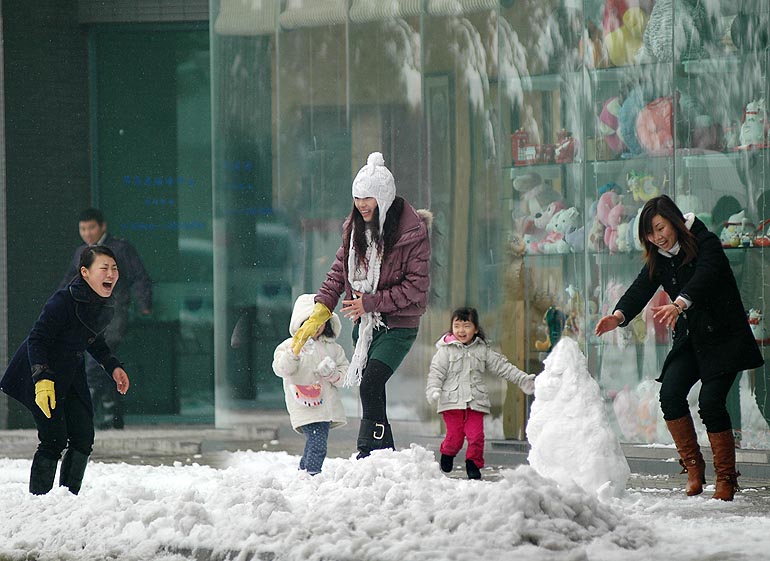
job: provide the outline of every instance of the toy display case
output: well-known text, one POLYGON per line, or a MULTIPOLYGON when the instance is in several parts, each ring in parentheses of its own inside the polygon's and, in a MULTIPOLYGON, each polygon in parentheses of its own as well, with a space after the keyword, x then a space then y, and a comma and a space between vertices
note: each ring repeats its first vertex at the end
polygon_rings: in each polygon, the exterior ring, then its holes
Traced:
MULTIPOLYGON (((721 238, 742 291, 748 317, 761 345, 766 343, 764 324, 765 295, 770 289, 770 128, 767 103, 770 92, 770 4, 760 0, 697 2, 693 0, 615 0, 579 2, 562 1, 502 3, 499 16, 500 142, 510 142, 510 160, 502 159, 502 223, 506 225, 512 272, 523 289, 507 296, 519 302, 527 317, 518 339, 526 365, 534 372, 558 337, 566 333, 578 340, 615 416, 621 437, 626 441, 659 442, 669 439, 657 411, 657 377, 670 344, 669 333, 653 322, 647 309, 628 326, 597 339, 592 333, 597 319, 610 311, 643 265, 636 223, 644 202, 661 193, 670 195, 684 212, 692 212, 721 238)), ((753 446, 769 446, 770 398, 764 370, 741 375, 731 398, 731 414, 753 446)), ((660 304, 668 298, 661 292, 652 301, 660 304)))

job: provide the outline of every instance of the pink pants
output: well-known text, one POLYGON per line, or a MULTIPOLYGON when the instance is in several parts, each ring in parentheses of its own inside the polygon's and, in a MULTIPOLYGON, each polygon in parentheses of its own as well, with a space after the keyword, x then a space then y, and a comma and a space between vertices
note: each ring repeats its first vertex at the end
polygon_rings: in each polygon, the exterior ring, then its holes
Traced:
POLYGON ((485 441, 484 434, 484 413, 469 409, 463 410, 450 410, 442 412, 447 431, 446 436, 440 447, 440 453, 455 457, 461 449, 466 438, 468 442, 466 453, 466 460, 472 460, 479 469, 484 468, 484 459, 483 454, 485 441))

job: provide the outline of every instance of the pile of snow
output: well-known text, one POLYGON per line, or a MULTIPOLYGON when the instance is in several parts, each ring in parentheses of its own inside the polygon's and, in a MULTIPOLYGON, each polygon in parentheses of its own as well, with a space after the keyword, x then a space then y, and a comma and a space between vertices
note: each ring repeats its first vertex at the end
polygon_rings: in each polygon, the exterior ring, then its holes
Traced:
POLYGON ((610 424, 598 384, 589 373, 586 360, 575 340, 563 336, 544 361, 545 369, 535 380, 535 396, 526 430, 531 447, 528 459, 531 466, 543 476, 551 478, 563 485, 577 484, 587 492, 597 494, 604 499, 621 496, 625 490, 630 470, 619 441, 610 424))
POLYGON ((645 549, 654 542, 648 529, 576 486, 562 487, 526 466, 502 471, 498 481, 472 481, 447 477, 440 472, 433 453, 415 445, 407 451, 376 451, 368 460, 327 459, 321 476, 303 478, 297 471, 298 458, 282 452, 241 452, 233 454, 227 469, 178 464, 158 467, 93 463, 89 467, 81 494, 76 497, 59 487, 43 497, 28 494, 29 460, 0 460, 0 559, 159 560, 240 558, 244 559, 394 561, 483 558, 487 561, 518 559, 583 559, 589 546, 621 555, 632 550, 645 549))

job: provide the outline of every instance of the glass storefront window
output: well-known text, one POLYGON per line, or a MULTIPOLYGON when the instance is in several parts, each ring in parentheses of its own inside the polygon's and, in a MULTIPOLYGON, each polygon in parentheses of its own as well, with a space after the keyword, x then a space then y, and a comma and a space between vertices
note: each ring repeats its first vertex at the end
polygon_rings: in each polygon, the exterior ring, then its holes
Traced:
MULTIPOLYGON (((281 407, 280 387, 270 371, 270 351, 285 335, 293 298, 318 289, 339 245, 341 224, 351 209, 350 181, 370 151, 381 151, 396 178, 399 193, 416 206, 430 208, 434 214, 431 300, 417 342, 388 388, 393 418, 437 420, 421 395, 435 340, 447 329, 450 311, 459 304, 476 306, 494 345, 525 371, 539 372, 550 347, 564 334, 577 339, 601 388, 621 439, 632 442, 667 441, 660 424, 655 382, 670 341, 643 313, 630 328, 600 341, 592 335, 596 319, 612 306, 641 266, 634 221, 641 204, 656 193, 665 193, 709 221, 718 233, 733 219, 753 226, 728 254, 755 319, 764 302, 764 234, 764 193, 768 188, 767 122, 768 48, 754 30, 768 19, 767 7, 754 1, 747 12, 721 1, 689 11, 685 3, 665 2, 634 8, 637 19, 625 19, 612 4, 568 0, 525 2, 475 0, 375 2, 332 0, 247 3, 225 0, 212 3, 214 142, 214 236, 218 417, 236 419, 262 407, 281 407), (243 323, 252 346, 235 348, 234 337, 243 323), (664 26, 672 14, 688 22, 673 30, 664 26), (265 282, 274 297, 264 300, 265 282), (232 187, 254 183, 253 191, 232 187)), ((752 446, 766 445, 764 373, 743 374, 730 409, 752 446)), ((494 402, 490 436, 523 437, 529 401, 515 387, 490 380, 494 402)), ((355 391, 346 395, 349 416, 358 413, 355 391)), ((350 351, 350 325, 341 340, 350 351)))
POLYGON ((212 240, 209 43, 207 26, 158 29, 140 26, 127 28, 95 28, 90 38, 94 57, 94 110, 96 115, 94 177, 95 199, 107 218, 110 233, 127 239, 136 247, 152 279, 154 293, 152 314, 146 318, 134 310, 130 318, 127 334, 117 351, 129 368, 132 383, 130 399, 126 399, 127 422, 155 422, 163 420, 213 422, 213 335, 212 240))

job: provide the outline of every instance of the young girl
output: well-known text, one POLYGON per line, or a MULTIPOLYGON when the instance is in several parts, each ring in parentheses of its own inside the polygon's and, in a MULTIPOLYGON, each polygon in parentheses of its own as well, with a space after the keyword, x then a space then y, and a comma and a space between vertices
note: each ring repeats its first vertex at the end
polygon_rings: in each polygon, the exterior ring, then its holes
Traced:
MULTIPOLYGON (((299 468, 312 475, 320 474, 327 450, 327 441, 329 430, 343 425, 347 422, 337 389, 349 365, 343 349, 335 340, 341 330, 341 322, 335 313, 328 320, 320 325, 312 337, 307 342, 298 356, 292 350, 293 338, 288 338, 277 347, 274 353, 273 369, 276 375, 283 378, 286 405, 294 431, 305 434, 306 442, 299 468)), ((298 297, 293 308, 289 331, 292 336, 312 313, 315 305, 313 294, 305 294, 298 297)))
POLYGON ((526 394, 534 393, 534 375, 525 373, 512 364, 501 354, 491 349, 479 324, 478 313, 473 307, 457 308, 452 314, 451 329, 436 342, 437 351, 431 362, 426 391, 426 398, 443 416, 447 431, 446 436, 440 447, 441 456, 440 465, 443 472, 451 472, 454 458, 463 446, 464 438, 468 440, 466 455, 466 470, 469 479, 481 479, 480 469, 484 467, 484 415, 489 414, 491 406, 488 391, 483 379, 483 373, 489 372, 519 385, 526 394))
POLYGON ((115 382, 118 392, 125 395, 129 386, 129 379, 120 362, 111 353, 104 339, 104 331, 115 313, 112 294, 119 275, 114 254, 106 246, 89 246, 81 252, 78 276, 66 287, 54 293, 47 302, 28 336, 15 353, 0 384, 0 389, 22 403, 32 412, 40 441, 31 466, 29 489, 32 494, 45 494, 52 488, 59 459, 66 448, 60 471, 60 485, 68 487, 73 494, 78 494, 94 441, 93 408, 85 371, 84 353, 88 352, 115 382))

